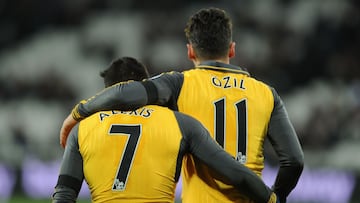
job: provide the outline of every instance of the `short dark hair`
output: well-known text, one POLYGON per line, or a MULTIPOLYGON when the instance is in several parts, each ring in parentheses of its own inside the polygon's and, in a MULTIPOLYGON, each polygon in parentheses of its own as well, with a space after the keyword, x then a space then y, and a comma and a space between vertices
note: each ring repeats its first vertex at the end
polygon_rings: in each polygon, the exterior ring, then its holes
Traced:
POLYGON ((214 59, 228 55, 229 48, 232 41, 232 24, 231 20, 229 16, 224 10, 217 8, 210 7, 212 8, 201 9, 189 18, 185 30, 185 34, 189 42, 193 47, 198 57, 205 59, 214 59))
POLYGON ((105 87, 108 87, 119 82, 125 81, 132 80, 140 81, 144 79, 149 78, 149 74, 147 69, 145 65, 144 65, 136 59, 131 57, 121 57, 111 62, 110 66, 105 70, 101 72, 100 71, 100 76, 104 78, 105 87))

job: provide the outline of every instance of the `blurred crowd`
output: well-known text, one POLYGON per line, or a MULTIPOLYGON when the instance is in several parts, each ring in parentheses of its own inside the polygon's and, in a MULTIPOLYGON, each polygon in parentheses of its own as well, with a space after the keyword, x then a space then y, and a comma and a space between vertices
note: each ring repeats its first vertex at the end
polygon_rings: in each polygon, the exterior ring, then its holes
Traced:
POLYGON ((191 68, 192 64, 186 57, 186 43, 183 29, 190 14, 202 7, 215 6, 222 8, 229 12, 233 20, 234 36, 237 54, 231 62, 248 69, 253 76, 270 84, 277 89, 284 101, 304 149, 306 161, 309 167, 334 167, 354 170, 360 173, 360 163, 354 163, 352 157, 359 155, 360 131, 360 2, 355 0, 331 0, 327 1, 295 0, 281 0, 199 1, 157 1, 131 0, 119 1, 109 0, 55 1, 37 0, 33 1, 15 0, 5 0, 0 2, 0 163, 14 167, 19 167, 24 157, 31 154, 45 161, 60 158, 62 153, 58 141, 58 133, 63 120, 75 103, 94 94, 103 88, 99 74, 116 56, 131 56, 136 57, 149 67, 152 75, 171 70, 183 70, 191 68))

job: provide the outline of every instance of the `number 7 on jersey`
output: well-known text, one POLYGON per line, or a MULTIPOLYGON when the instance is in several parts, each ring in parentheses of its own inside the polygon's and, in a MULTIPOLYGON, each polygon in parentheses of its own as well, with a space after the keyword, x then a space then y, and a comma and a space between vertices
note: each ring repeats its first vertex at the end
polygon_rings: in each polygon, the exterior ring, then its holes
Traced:
POLYGON ((122 154, 117 172, 115 178, 112 190, 118 191, 122 191, 125 190, 128 177, 136 150, 138 145, 139 139, 141 135, 141 125, 130 125, 114 124, 110 126, 109 134, 111 135, 115 135, 128 136, 128 137, 125 148, 122 154))

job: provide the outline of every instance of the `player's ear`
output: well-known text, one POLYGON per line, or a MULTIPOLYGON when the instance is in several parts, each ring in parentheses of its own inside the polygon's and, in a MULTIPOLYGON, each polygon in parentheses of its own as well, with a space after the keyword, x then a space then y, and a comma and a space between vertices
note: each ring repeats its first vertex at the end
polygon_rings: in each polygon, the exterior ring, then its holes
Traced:
POLYGON ((187 54, 189 59, 191 60, 195 60, 195 53, 193 48, 191 44, 188 43, 187 46, 187 51, 188 49, 187 54))
POLYGON ((232 42, 229 47, 229 55, 228 53, 229 58, 231 58, 235 56, 235 42, 232 42))

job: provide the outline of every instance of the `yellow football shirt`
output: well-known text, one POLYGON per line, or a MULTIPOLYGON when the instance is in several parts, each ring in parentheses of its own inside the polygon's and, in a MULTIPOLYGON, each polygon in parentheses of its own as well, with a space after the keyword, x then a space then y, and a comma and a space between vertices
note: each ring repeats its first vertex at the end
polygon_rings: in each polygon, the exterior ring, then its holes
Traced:
POLYGON ((83 159, 83 169, 85 178, 91 192, 92 201, 97 202, 173 202, 176 183, 174 180, 176 171, 178 166, 177 161, 180 145, 180 141, 182 137, 174 114, 166 108, 154 106, 146 106, 133 111, 106 111, 94 114, 81 122, 79 127, 78 136, 79 149, 83 159))
MULTIPOLYGON (((177 102, 179 110, 196 118, 208 129, 211 135, 225 150, 260 176, 261 172, 264 167, 263 144, 267 131, 270 118, 274 105, 274 99, 271 89, 265 84, 249 76, 245 71, 212 66, 200 66, 195 69, 184 71, 184 81, 177 102)), ((209 171, 190 156, 185 156, 183 164, 183 190, 182 194, 183 202, 189 203, 196 202, 216 203, 221 202, 248 202, 245 197, 238 196, 233 188, 220 182, 213 178, 209 171)))

